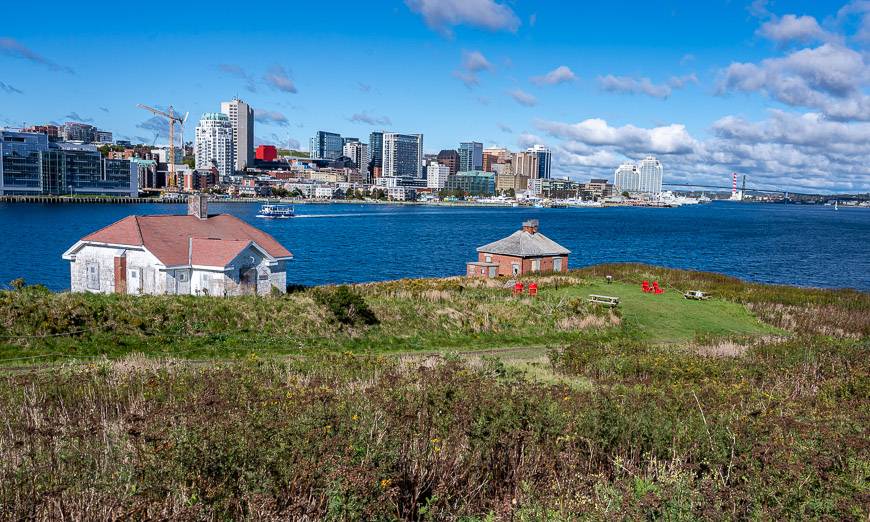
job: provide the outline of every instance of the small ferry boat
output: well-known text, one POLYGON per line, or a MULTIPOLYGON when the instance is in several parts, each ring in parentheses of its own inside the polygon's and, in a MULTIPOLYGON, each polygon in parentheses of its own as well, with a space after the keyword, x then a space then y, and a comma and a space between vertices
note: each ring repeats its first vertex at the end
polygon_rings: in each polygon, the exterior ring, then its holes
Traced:
POLYGON ((292 206, 284 205, 263 205, 259 211, 256 217, 261 218, 272 218, 283 219, 290 218, 295 216, 294 209, 292 206))

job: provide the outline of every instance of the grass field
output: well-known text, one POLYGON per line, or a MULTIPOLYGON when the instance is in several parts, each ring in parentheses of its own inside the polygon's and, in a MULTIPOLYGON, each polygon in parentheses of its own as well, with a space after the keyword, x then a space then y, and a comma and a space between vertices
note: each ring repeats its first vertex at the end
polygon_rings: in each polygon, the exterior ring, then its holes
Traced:
POLYGON ((752 284, 723 276, 634 265, 605 265, 564 274, 536 275, 541 294, 536 299, 512 297, 504 282, 462 279, 397 281, 367 285, 302 289, 285 296, 239 299, 70 295, 26 287, 0 295, 0 519, 271 520, 552 520, 868 520, 870 506, 870 294, 752 284), (589 293, 620 296, 622 305, 614 311, 584 302, 589 293), (682 291, 697 288, 712 292, 716 299, 699 303, 682 299, 682 291), (656 296, 639 291, 642 279, 659 280, 667 293, 656 296))

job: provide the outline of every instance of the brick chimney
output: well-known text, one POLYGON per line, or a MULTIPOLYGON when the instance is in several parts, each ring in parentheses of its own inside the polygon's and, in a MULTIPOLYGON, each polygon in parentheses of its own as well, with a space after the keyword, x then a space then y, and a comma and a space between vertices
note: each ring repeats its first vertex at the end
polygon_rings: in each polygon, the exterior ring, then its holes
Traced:
POLYGON ((539 221, 536 219, 530 219, 522 223, 522 230, 531 234, 537 233, 539 228, 539 221))
POLYGON ((196 217, 199 219, 204 220, 208 218, 208 203, 206 195, 202 194, 196 194, 188 197, 188 214, 196 217))

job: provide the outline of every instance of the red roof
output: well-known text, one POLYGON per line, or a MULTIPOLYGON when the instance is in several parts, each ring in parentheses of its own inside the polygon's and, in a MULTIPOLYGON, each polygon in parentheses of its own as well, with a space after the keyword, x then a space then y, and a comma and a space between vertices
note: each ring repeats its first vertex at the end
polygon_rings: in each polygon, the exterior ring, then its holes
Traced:
POLYGON ((241 240, 210 239, 198 238, 193 238, 190 242, 190 264, 193 265, 214 267, 213 266, 225 267, 234 259, 246 248, 251 244, 251 241, 241 240))
MULTIPOLYGON (((252 240, 271 256, 277 258, 292 257, 292 254, 270 235, 246 223, 235 216, 221 214, 202 219, 188 215, 169 215, 129 216, 115 223, 81 238, 85 241, 133 246, 143 246, 167 266, 189 265, 192 256, 213 261, 224 259, 234 251, 236 255, 252 240), (191 250, 191 239, 212 240, 216 243, 206 243, 197 241, 198 249, 191 250), (217 240, 224 240, 218 244, 217 240)), ((194 264, 210 266, 225 266, 225 264, 200 263, 195 260, 194 264)), ((227 262, 236 256, 234 254, 227 262)))

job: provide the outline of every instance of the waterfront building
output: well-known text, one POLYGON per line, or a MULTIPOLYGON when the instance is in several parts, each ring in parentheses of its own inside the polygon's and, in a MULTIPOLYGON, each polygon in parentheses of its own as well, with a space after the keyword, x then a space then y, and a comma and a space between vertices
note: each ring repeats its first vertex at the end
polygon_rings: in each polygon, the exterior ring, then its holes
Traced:
POLYGON ((92 144, 63 142, 50 142, 47 134, 4 130, 0 130, 0 195, 56 195, 77 194, 131 196, 138 196, 138 166, 128 160, 103 158, 99 150, 92 144))
POLYGON ((440 164, 448 167, 450 175, 454 175, 459 172, 460 157, 457 151, 452 149, 445 150, 441 150, 435 160, 440 164))
POLYGON ((336 159, 342 155, 342 139, 340 134, 323 131, 319 131, 311 138, 309 150, 311 159, 320 159, 331 160, 336 159))
POLYGON ((254 165, 254 115, 253 110, 248 104, 235 97, 232 101, 221 103, 221 112, 229 117, 233 132, 233 143, 235 162, 235 170, 241 172, 254 165))
POLYGON ((350 158, 353 164, 353 167, 359 171, 363 178, 368 179, 368 167, 370 158, 368 145, 357 140, 346 142, 343 148, 343 156, 350 158))
POLYGON ((22 129, 22 132, 38 133, 42 133, 47 135, 49 139, 53 141, 59 139, 61 136, 61 127, 56 125, 48 124, 46 125, 37 125, 29 127, 22 129))
POLYGON ((551 159, 552 155, 550 149, 540 144, 537 144, 532 147, 528 148, 526 152, 534 156, 537 162, 537 171, 530 177, 534 178, 547 179, 551 177, 551 159))
POLYGON ((370 162, 369 166, 370 172, 370 176, 372 179, 381 177, 383 174, 383 141, 384 131, 376 131, 371 133, 370 134, 369 144, 370 156, 370 162))
POLYGON ((423 148, 423 134, 418 134, 383 133, 383 168, 382 175, 386 177, 392 176, 423 179, 422 170, 423 148))
POLYGON ((481 277, 516 276, 542 272, 560 272, 568 270, 568 259, 571 252, 567 249, 540 233, 538 220, 534 219, 522 223, 522 228, 505 238, 477 248, 478 261, 468 262, 466 274, 470 277, 481 277))
POLYGON ((255 159, 266 162, 272 162, 277 160, 278 155, 276 147, 272 145, 261 145, 256 148, 255 154, 255 159))
POLYGON ((607 179, 595 179, 593 178, 587 183, 581 185, 580 190, 584 199, 589 199, 596 200, 612 196, 614 193, 614 185, 610 184, 607 179))
POLYGON ((478 170, 476 171, 460 172, 455 175, 448 176, 444 189, 452 190, 457 190, 470 195, 494 195, 496 188, 495 174, 478 170))
POLYGON ((212 167, 217 168, 222 180, 228 178, 234 174, 236 164, 235 159, 235 150, 233 138, 233 128, 229 116, 223 113, 204 113, 195 131, 195 168, 199 170, 206 170, 212 167))
POLYGON ((654 156, 648 156, 641 160, 638 165, 639 183, 639 192, 647 194, 659 194, 662 192, 663 166, 654 156))
POLYGON ((633 163, 622 163, 616 170, 614 174, 614 185, 617 191, 621 193, 624 192, 635 193, 639 192, 639 175, 637 165, 633 163))
POLYGON ((285 293, 287 285, 286 269, 293 255, 270 235, 229 214, 209 215, 206 196, 196 195, 189 198, 188 215, 129 216, 82 238, 63 254, 63 258, 71 263, 71 291, 89 293, 206 295, 219 296, 242 295, 268 295, 275 291, 285 293))
POLYGON ((459 171, 476 171, 483 170, 483 147, 482 143, 476 142, 462 142, 458 150, 459 160, 459 171))
POLYGON ((447 179, 450 175, 450 169, 446 165, 442 165, 436 162, 431 162, 427 168, 427 188, 429 188, 437 190, 445 188, 447 179))
POLYGON ((527 190, 529 182, 529 178, 530 177, 511 173, 502 174, 496 173, 496 190, 498 193, 513 190, 515 194, 527 190))

